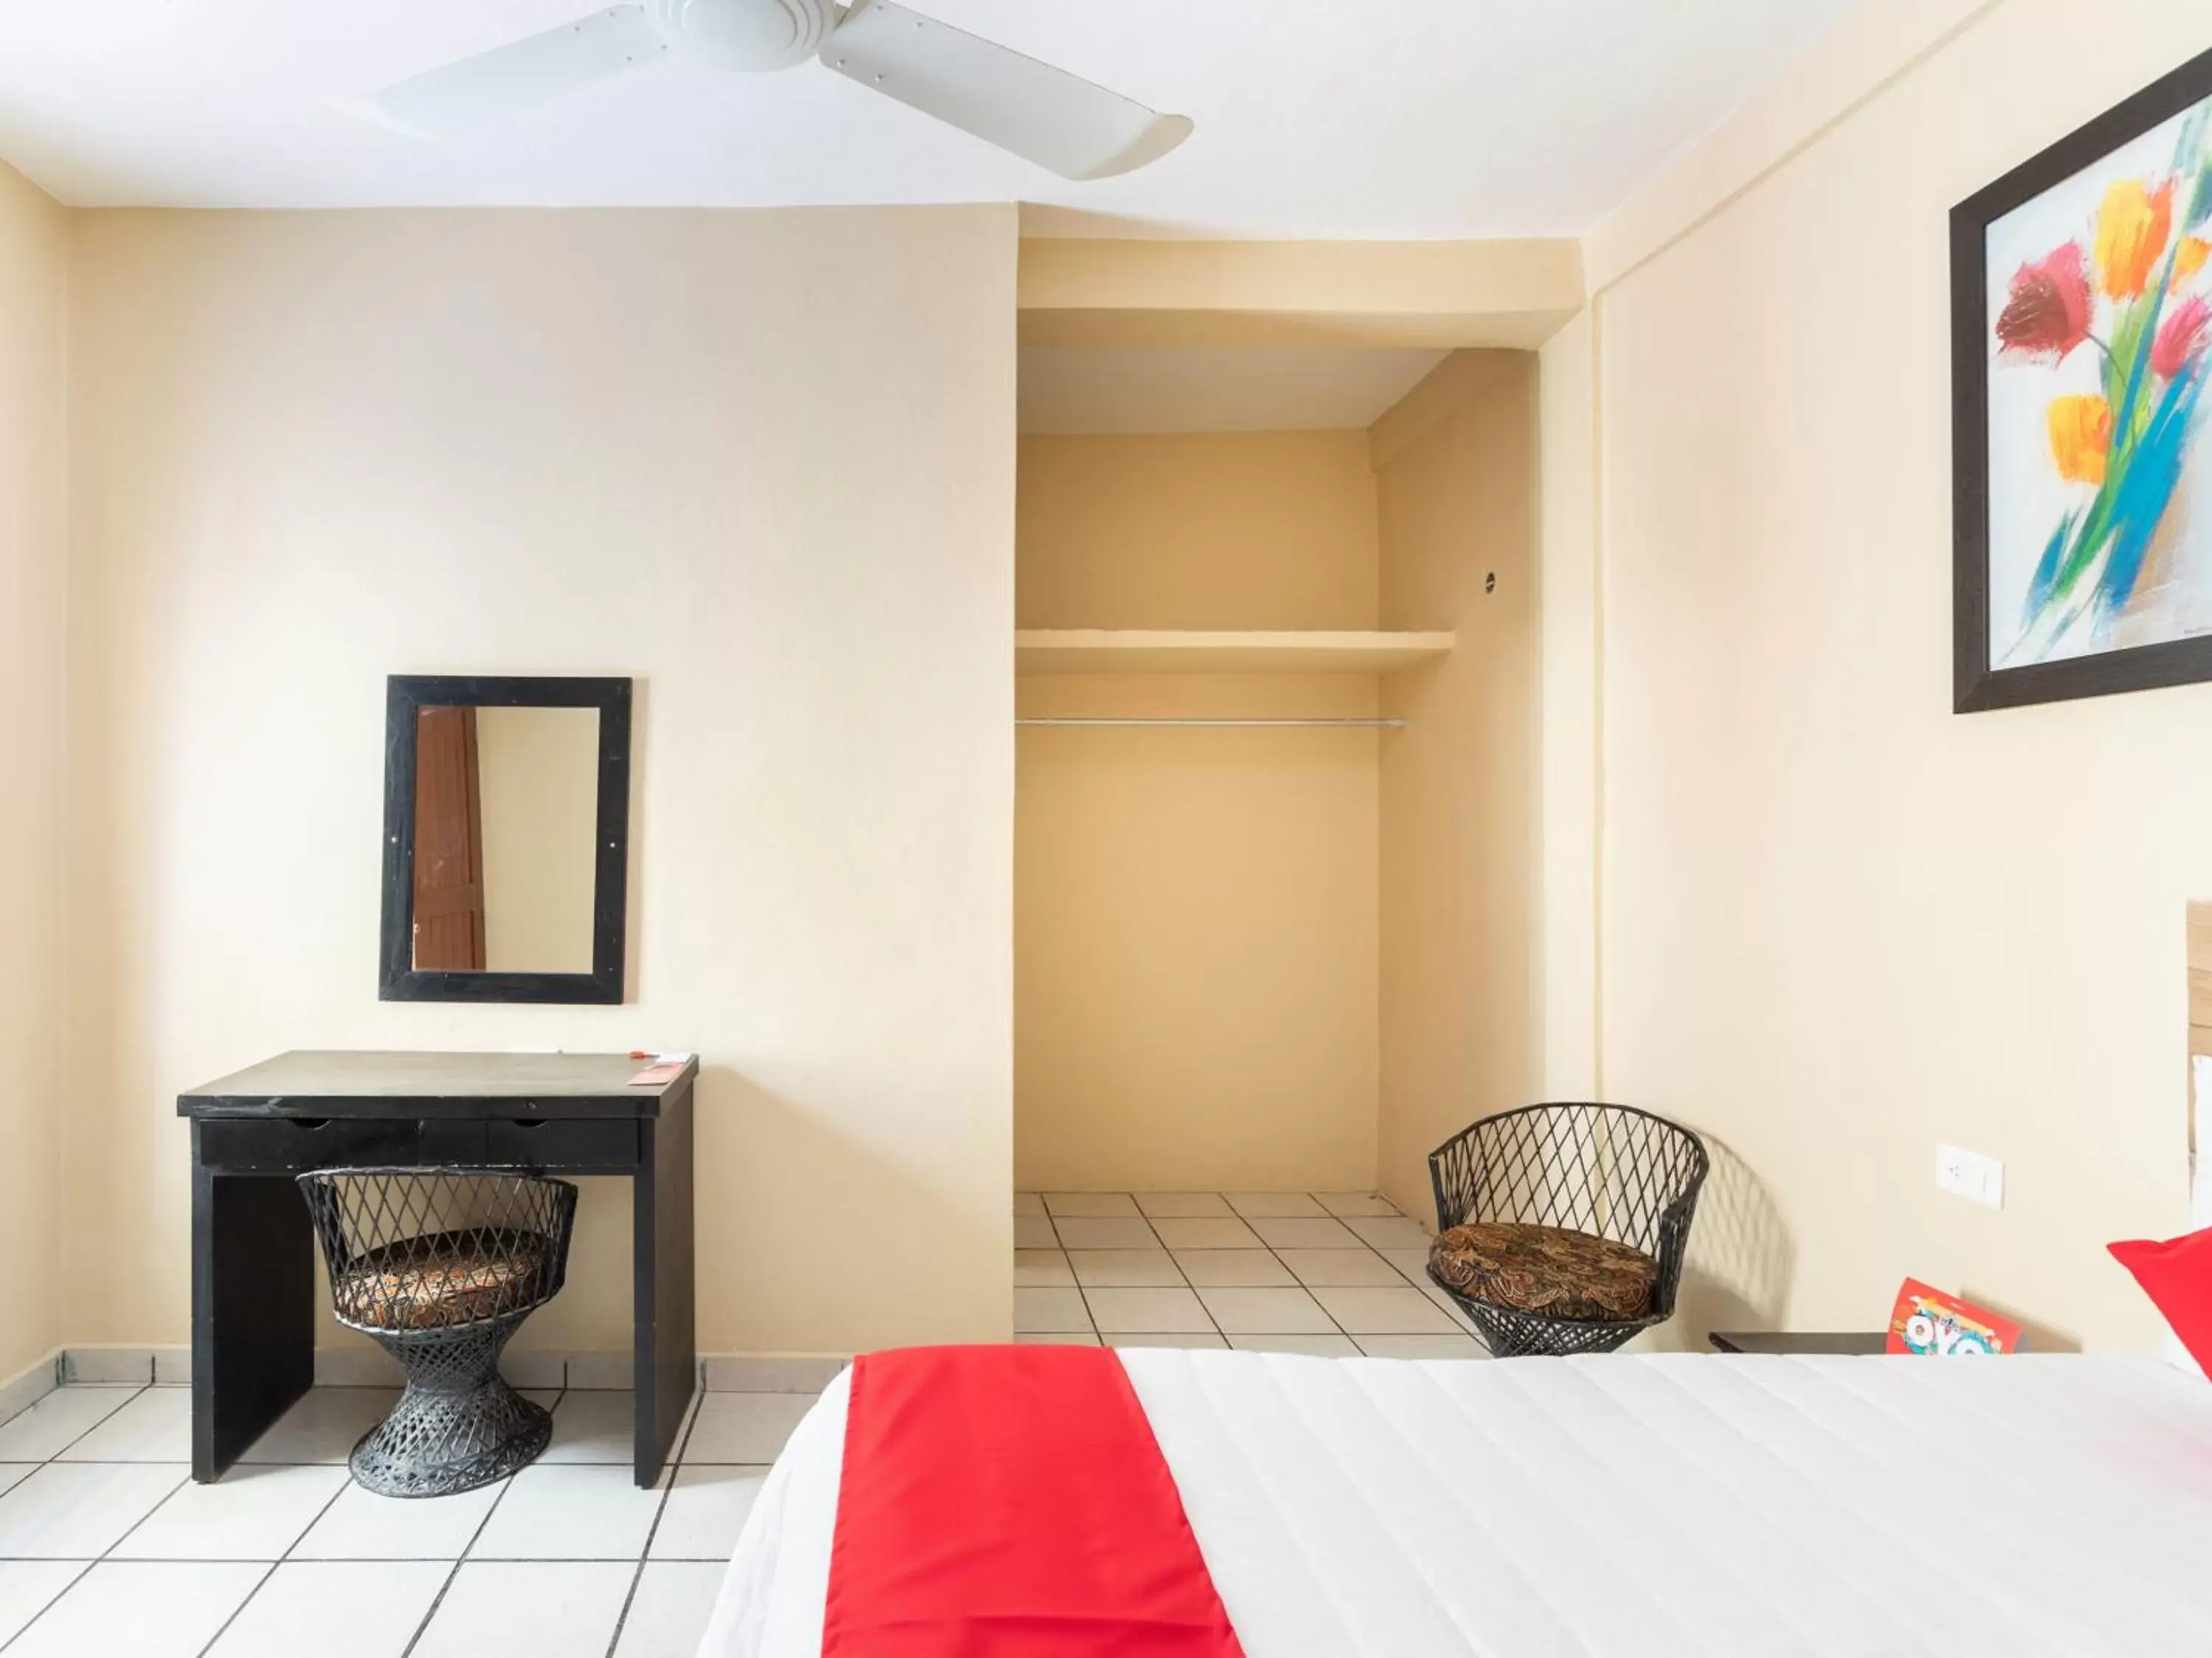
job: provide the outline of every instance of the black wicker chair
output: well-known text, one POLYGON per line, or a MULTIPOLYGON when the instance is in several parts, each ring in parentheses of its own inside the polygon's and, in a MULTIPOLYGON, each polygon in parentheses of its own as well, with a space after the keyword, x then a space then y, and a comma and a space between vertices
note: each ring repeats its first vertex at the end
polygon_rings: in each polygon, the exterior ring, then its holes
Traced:
POLYGON ((1633 1106, 1547 1102, 1483 1119, 1437 1149, 1429 1157, 1440 1234, 1431 1256, 1429 1275, 1466 1313, 1494 1356, 1564 1355, 1610 1351, 1673 1314, 1691 1222, 1710 1159, 1695 1133, 1633 1106))
POLYGON ((374 1338, 403 1365, 406 1388, 389 1415, 356 1445, 348 1461, 354 1478, 368 1490, 392 1496, 442 1496, 491 1484, 534 1460, 550 1439, 550 1413, 516 1393, 497 1371, 502 1349, 529 1314, 551 1299, 562 1285, 577 1193, 573 1184, 509 1171, 361 1168, 319 1171, 298 1176, 324 1250, 337 1320, 374 1338))

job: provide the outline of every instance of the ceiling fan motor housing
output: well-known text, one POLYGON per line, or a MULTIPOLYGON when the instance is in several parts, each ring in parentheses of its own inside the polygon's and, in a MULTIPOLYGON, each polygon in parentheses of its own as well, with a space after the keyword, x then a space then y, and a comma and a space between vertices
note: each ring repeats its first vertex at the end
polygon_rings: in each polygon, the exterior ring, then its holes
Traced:
POLYGON ((654 21, 670 43, 726 69, 744 71, 767 71, 791 67, 815 55, 838 21, 839 9, 835 0, 653 0, 654 21))

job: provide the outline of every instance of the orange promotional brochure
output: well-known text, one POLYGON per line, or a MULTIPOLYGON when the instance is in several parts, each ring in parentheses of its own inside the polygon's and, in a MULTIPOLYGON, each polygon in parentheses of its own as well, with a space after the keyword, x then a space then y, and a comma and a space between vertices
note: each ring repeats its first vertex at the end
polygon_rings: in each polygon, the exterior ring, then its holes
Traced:
POLYGON ((1950 1356, 1992 1356, 2019 1352, 2022 1336, 2021 1326, 1908 1277, 1899 1291, 1890 1320, 1887 1345, 1888 1353, 1950 1356))

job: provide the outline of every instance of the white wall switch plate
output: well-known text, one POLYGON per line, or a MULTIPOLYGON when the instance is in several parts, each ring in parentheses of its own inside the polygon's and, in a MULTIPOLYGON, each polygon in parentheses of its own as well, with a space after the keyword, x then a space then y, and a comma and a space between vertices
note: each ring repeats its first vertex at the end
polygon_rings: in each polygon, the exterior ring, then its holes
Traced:
POLYGON ((1936 1181, 1938 1189, 1993 1209, 2002 1209, 2003 1201, 2003 1166, 2001 1161, 1951 1145, 1939 1144, 1936 1149, 1936 1181))

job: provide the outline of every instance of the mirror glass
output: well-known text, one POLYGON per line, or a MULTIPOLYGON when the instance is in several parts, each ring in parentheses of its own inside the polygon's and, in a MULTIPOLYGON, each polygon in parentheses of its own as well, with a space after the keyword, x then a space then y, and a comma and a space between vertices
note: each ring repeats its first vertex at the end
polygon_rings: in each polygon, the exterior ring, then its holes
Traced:
POLYGON ((412 934, 412 966, 418 971, 588 974, 593 967, 595 856, 601 712, 593 707, 423 705, 416 709, 412 934))

